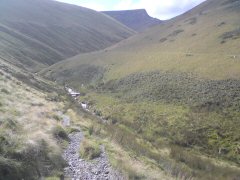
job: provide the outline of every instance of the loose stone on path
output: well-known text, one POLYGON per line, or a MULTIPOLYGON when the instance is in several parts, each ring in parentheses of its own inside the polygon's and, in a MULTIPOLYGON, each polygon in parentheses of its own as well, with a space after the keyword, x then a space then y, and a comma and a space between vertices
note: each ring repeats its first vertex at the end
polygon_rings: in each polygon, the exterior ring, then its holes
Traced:
POLYGON ((104 149, 104 147, 101 147, 102 151, 101 155, 93 161, 87 161, 79 157, 79 152, 80 144, 84 137, 82 132, 77 132, 69 135, 70 141, 70 143, 68 147, 65 151, 63 156, 66 161, 67 161, 68 165, 69 166, 64 169, 65 179, 78 180, 125 180, 125 178, 118 172, 114 170, 113 169, 109 163, 108 158, 104 149))

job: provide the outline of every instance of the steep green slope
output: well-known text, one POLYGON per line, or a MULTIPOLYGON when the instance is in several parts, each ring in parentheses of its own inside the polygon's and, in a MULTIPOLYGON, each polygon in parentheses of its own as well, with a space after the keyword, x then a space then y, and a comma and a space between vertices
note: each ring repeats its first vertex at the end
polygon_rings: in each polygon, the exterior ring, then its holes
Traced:
POLYGON ((61 118, 57 113, 63 110, 64 104, 60 99, 62 90, 57 85, 43 79, 38 76, 22 70, 6 62, 1 59, 0 64, 0 148, 0 180, 39 179, 49 176, 56 176, 60 177, 63 173, 63 169, 65 165, 62 155, 63 144, 68 142, 67 136, 61 124, 61 118), (59 136, 59 132, 66 135, 65 137, 59 136), (60 94, 56 95, 53 91, 57 92, 60 94))
MULTIPOLYGON (((142 137, 157 149, 159 154, 168 151, 165 155, 177 162, 183 164, 185 168, 170 168, 168 163, 164 164, 162 159, 157 156, 149 155, 166 171, 172 170, 174 175, 176 169, 182 173, 200 179, 235 179, 239 177, 239 172, 233 173, 230 164, 207 159, 211 157, 233 163, 239 170, 240 160, 239 128, 240 100, 240 56, 239 52, 240 42, 239 20, 240 14, 240 0, 208 0, 190 11, 145 32, 134 36, 106 50, 77 56, 63 62, 54 65, 44 70, 42 74, 59 82, 70 84, 86 94, 80 101, 88 101, 92 111, 116 126, 132 132, 142 137), (225 166, 220 168, 215 166, 216 164, 225 166)), ((141 148, 131 147, 123 133, 122 138, 127 147, 140 154, 147 154, 146 146, 141 148)))
POLYGON ((117 20, 123 24, 136 31, 141 32, 153 26, 160 24, 162 21, 159 20, 155 18, 150 17, 145 9, 138 9, 134 10, 130 10, 114 11, 103 11, 103 13, 108 15, 112 17, 117 20))
POLYGON ((105 75, 106 80, 114 79, 128 75, 135 72, 156 70, 186 72, 194 73, 202 77, 210 79, 218 79, 239 78, 240 73, 239 48, 240 35, 239 30, 239 1, 227 1, 223 0, 219 1, 213 0, 209 0, 183 15, 163 23, 157 27, 150 30, 142 34, 137 35, 126 40, 104 51, 77 56, 65 62, 53 66, 52 69, 63 66, 65 70, 74 71, 82 64, 92 64, 103 67, 108 70, 105 75))
POLYGON ((0 6, 0 56, 18 65, 22 65, 27 68, 33 70, 37 70, 69 57, 82 53, 103 49, 132 35, 133 31, 113 19, 95 11, 89 9, 57 2, 48 0, 2 0, 0 6))

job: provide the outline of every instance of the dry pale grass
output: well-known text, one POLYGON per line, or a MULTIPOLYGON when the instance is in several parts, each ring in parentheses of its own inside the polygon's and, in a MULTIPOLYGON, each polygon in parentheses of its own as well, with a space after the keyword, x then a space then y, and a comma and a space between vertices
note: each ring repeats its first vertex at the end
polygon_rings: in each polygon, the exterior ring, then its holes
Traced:
MULTIPOLYGON (((58 141, 54 136, 53 129, 58 126, 61 126, 61 122, 53 117, 57 116, 58 111, 61 111, 63 107, 62 103, 55 102, 47 100, 46 95, 42 92, 28 86, 14 78, 10 74, 0 70, 0 114, 1 112, 0 121, 0 137, 2 138, 0 142, 2 147, 0 149, 5 153, 1 155, 5 158, 10 158, 16 154, 23 156, 30 163, 35 165, 39 172, 35 175, 34 172, 23 172, 27 170, 17 170, 22 173, 20 176, 34 176, 31 178, 37 178, 37 174, 41 173, 43 175, 50 173, 50 169, 46 171, 45 163, 48 163, 48 166, 52 168, 56 162, 56 167, 59 168, 63 162, 61 155, 62 149, 58 141), (3 144, 6 140, 8 143, 3 144)), ((7 174, 5 179, 14 178, 20 174, 7 174)), ((24 164, 21 168, 31 168, 23 161, 19 160, 19 162, 24 164)), ((0 166, 0 176, 4 170, 0 166)))
POLYGON ((154 162, 146 158, 141 158, 137 157, 123 149, 123 148, 113 141, 107 140, 103 141, 106 143, 108 152, 112 163, 116 168, 123 170, 131 176, 138 176, 144 178, 142 179, 157 180, 168 180, 175 179, 169 175, 168 175, 158 167, 157 166, 154 162))
MULTIPOLYGON (((10 94, 3 94, 2 92, 0 96, 3 104, 3 112, 0 119, 13 118, 22 126, 24 134, 29 140, 35 141, 36 139, 49 137, 50 132, 52 128, 56 126, 60 122, 55 122, 57 121, 47 115, 51 114, 57 114, 57 110, 61 110, 63 105, 59 103, 46 101, 43 93, 29 87, 25 87, 24 85, 20 84, 16 84, 17 80, 12 77, 13 80, 6 80, 0 81, 0 87, 6 89, 10 94), (38 134, 42 134, 39 136, 38 134)), ((48 139, 49 140, 52 138, 48 139)))

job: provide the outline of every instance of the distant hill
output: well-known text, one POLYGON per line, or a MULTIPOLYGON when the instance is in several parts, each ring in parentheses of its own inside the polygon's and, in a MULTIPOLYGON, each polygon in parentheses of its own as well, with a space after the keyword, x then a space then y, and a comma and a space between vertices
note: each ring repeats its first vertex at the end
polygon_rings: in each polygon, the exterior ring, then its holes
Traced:
POLYGON ((0 56, 17 65, 35 71, 69 57, 82 53, 103 49, 120 41, 132 35, 134 32, 118 22, 98 12, 85 8, 81 7, 57 2, 49 0, 1 0, 0 7, 0 56))
MULTIPOLYGON (((64 67, 64 69, 75 72, 80 65, 85 64, 93 64, 100 67, 110 66, 104 76, 109 80, 126 76, 133 73, 144 71, 150 71, 155 70, 184 72, 197 74, 199 76, 210 79, 226 79, 233 78, 240 79, 240 56, 239 52, 240 36, 239 22, 240 12, 240 0, 209 0, 182 15, 170 20, 164 22, 159 26, 154 27, 144 33, 138 34, 111 47, 106 50, 94 53, 81 55, 72 58, 62 63, 57 64, 51 67, 57 73, 58 67, 64 67)), ((57 74, 57 78, 60 78, 57 74)))
POLYGON ((104 11, 102 12, 112 17, 130 28, 135 30, 136 31, 140 32, 145 30, 149 28, 150 27, 160 24, 161 22, 163 22, 156 18, 150 17, 145 9, 138 9, 134 10, 130 10, 114 11, 104 11))

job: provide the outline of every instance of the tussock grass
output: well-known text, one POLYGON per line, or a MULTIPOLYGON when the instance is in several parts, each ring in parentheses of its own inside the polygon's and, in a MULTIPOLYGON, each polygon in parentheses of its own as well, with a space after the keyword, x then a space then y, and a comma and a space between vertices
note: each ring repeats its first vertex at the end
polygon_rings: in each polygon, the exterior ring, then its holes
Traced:
POLYGON ((184 164, 188 166, 190 168, 195 170, 192 172, 202 179, 223 179, 221 180, 228 179, 236 179, 240 177, 240 173, 239 168, 232 166, 227 166, 218 164, 216 165, 213 159, 206 158, 202 157, 199 155, 193 154, 192 152, 188 151, 185 150, 176 146, 172 146, 170 156, 175 160, 184 164))
POLYGON ((99 143, 96 142, 96 140, 90 139, 92 140, 88 139, 84 139, 81 143, 79 153, 81 157, 88 160, 92 160, 100 156, 101 155, 101 151, 99 143))
POLYGON ((57 126, 53 128, 52 132, 55 137, 56 138, 60 140, 62 140, 69 141, 69 140, 68 136, 66 132, 63 128, 64 127, 58 126, 57 126))
MULTIPOLYGON (((229 118, 233 111, 225 109, 225 113, 229 112, 228 121, 225 121, 225 115, 213 111, 211 112, 207 111, 195 112, 186 106, 165 103, 144 101, 134 102, 121 99, 119 94, 115 95, 108 93, 89 93, 80 100, 89 101, 93 112, 96 109, 101 112, 102 118, 108 120, 103 131, 107 132, 110 140, 115 142, 125 149, 132 152, 138 157, 146 157, 153 160, 160 168, 176 177, 186 179, 205 177, 209 179, 225 177, 226 178, 233 178, 238 175, 240 169, 231 166, 231 163, 226 163, 226 166, 220 166, 207 158, 203 159, 199 156, 188 153, 187 149, 193 149, 193 151, 201 153, 204 152, 217 158, 227 159, 238 163, 238 156, 236 150, 238 142, 234 140, 238 135, 238 129, 234 128, 237 122, 238 113, 229 118), (175 147, 183 147, 179 151, 179 157, 183 152, 185 160, 178 159, 178 150, 171 149, 170 144, 175 144, 175 147), (118 123, 112 123, 112 119, 116 119, 118 123), (213 171, 204 168, 204 167, 212 169, 213 171), (220 135, 226 133, 225 137, 220 135), (218 153, 221 148, 221 154, 218 153), (227 133, 231 131, 233 133, 227 133)), ((94 127, 89 125, 89 130, 93 135, 94 127)))
POLYGON ((1 113, 0 122, 0 179, 6 180, 15 179, 38 179, 47 176, 61 176, 63 166, 66 164, 62 158, 62 151, 61 146, 57 140, 56 135, 64 141, 68 138, 61 126, 60 122, 53 118, 48 116, 48 114, 57 115, 57 111, 62 109, 63 104, 46 100, 44 93, 25 84, 10 75, 11 74, 1 70, 2 75, 0 81, 0 88, 4 89, 10 93, 0 93, 1 105, 0 109, 1 113), (59 131, 51 131, 58 126, 59 131))

